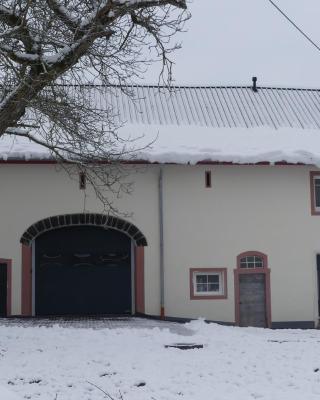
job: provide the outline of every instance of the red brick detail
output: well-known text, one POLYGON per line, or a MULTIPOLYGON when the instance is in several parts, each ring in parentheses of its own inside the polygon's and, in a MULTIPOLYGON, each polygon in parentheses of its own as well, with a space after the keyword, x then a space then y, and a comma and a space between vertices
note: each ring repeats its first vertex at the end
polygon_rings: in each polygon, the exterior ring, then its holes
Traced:
POLYGON ((138 313, 145 313, 145 303, 144 280, 144 247, 135 247, 135 311, 138 313))
POLYGON ((6 300, 7 306, 7 316, 11 316, 12 314, 12 260, 10 259, 4 259, 0 258, 0 264, 6 264, 7 272, 7 302, 6 300))
POLYGON ((189 280, 190 290, 190 299, 193 300, 205 300, 218 299, 216 300, 223 299, 227 299, 227 269, 225 268, 190 268, 189 280), (195 272, 204 272, 208 273, 215 272, 222 273, 223 279, 224 288, 224 292, 223 295, 198 295, 194 293, 193 276, 195 272))
POLYGON ((32 316, 32 247, 22 244, 22 279, 21 302, 21 314, 25 316, 32 316))
POLYGON ((271 328, 272 321, 271 312, 271 294, 270 273, 271 271, 268 266, 268 258, 266 254, 256 251, 249 251, 241 253, 237 257, 237 267, 234 271, 234 277, 235 299, 235 325, 240 326, 240 300, 239 277, 240 274, 264 274, 265 276, 266 315, 267 321, 267 327, 271 328), (240 268, 240 259, 248 256, 257 256, 263 258, 263 268, 252 268, 248 269, 244 268, 240 268))

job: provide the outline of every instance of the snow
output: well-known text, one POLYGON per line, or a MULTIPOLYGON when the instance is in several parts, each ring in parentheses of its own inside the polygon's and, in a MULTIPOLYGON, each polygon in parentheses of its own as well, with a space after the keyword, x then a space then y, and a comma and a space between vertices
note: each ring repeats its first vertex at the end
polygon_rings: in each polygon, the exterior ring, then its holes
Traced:
MULTIPOLYGON (((302 163, 320 166, 320 131, 286 128, 276 129, 264 127, 260 128, 226 128, 184 127, 175 127, 171 129, 165 129, 160 127, 149 127, 142 131, 145 135, 145 144, 148 140, 156 138, 151 148, 141 152, 141 158, 152 162, 189 164, 194 164, 201 161, 222 162, 229 162, 243 164, 247 163, 268 162, 272 163, 284 161, 290 163, 302 163)), ((142 133, 136 128, 132 128, 131 132, 142 133)))
MULTIPOLYGON (((274 129, 270 127, 252 128, 218 128, 195 126, 132 125, 128 124, 118 132, 122 138, 137 138, 133 145, 137 150, 136 158, 150 162, 164 163, 193 164, 201 161, 222 162, 231 162, 241 164, 263 162, 275 163, 276 162, 301 163, 320 166, 320 130, 289 128, 274 129)), ((38 159, 43 160, 51 157, 47 150, 25 138, 13 138, 6 136, 0 139, 0 159, 23 159, 27 160, 38 159)))
POLYGON ((4 387, 2 386, 0 386, 0 399, 3 400, 18 400, 22 398, 20 397, 19 397, 4 387))
MULTIPOLYGON (((57 400, 97 400, 106 398, 97 386, 118 400, 122 394, 124 400, 201 400, 205 399, 220 400, 251 400, 255 399, 276 400, 318 400, 320 393, 320 332, 316 330, 292 330, 274 331, 267 329, 227 327, 196 320, 185 326, 194 331, 192 336, 182 336, 159 327, 148 329, 141 324, 141 328, 92 329, 63 328, 57 325, 50 327, 34 327, 0 326, 0 384, 25 399, 53 400, 57 394, 57 400), (204 348, 184 351, 164 346, 175 342, 195 342, 204 344, 204 348)), ((0 396, 1 400, 16 400, 8 396, 0 396)))

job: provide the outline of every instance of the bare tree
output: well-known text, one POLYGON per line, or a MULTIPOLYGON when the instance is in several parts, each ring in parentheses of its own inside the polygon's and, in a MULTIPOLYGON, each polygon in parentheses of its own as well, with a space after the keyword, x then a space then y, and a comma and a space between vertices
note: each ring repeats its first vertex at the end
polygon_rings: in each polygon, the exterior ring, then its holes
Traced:
POLYGON ((161 76, 168 85, 171 80, 171 68, 170 53, 179 46, 171 43, 171 37, 181 30, 189 15, 186 11, 186 0, 0 0, 0 138, 5 135, 24 137, 44 147, 60 162, 71 171, 84 171, 99 198, 108 209, 112 208, 107 192, 118 193, 128 187, 120 180, 122 172, 119 161, 134 157, 136 149, 134 142, 120 139, 114 117, 117 111, 108 104, 101 108, 97 103, 94 96, 89 96, 90 85, 100 83, 102 90, 115 84, 124 87, 142 75, 148 63, 160 59, 162 66, 161 76))

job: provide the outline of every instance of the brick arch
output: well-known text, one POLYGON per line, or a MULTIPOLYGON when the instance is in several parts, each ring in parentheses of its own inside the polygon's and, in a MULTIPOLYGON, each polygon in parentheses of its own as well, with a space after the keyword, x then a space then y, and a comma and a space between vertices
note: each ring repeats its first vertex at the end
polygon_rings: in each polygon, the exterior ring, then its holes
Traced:
POLYGON ((79 213, 77 214, 65 214, 56 216, 52 216, 42 220, 38 221, 29 227, 22 235, 20 241, 23 245, 30 246, 33 240, 44 232, 51 230, 70 226, 89 225, 100 227, 104 229, 114 229, 122 232, 131 238, 138 247, 143 246, 147 246, 147 241, 143 233, 133 224, 123 219, 117 217, 100 214, 90 213, 79 213))

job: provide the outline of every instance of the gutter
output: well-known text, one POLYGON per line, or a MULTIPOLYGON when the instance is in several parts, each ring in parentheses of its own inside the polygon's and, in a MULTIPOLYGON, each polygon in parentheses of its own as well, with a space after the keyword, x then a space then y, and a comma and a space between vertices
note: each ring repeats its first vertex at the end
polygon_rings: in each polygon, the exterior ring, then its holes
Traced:
POLYGON ((163 170, 160 166, 159 179, 159 228, 160 244, 159 242, 160 248, 160 318, 163 319, 165 318, 164 291, 164 235, 163 230, 164 232, 163 225, 163 170))

